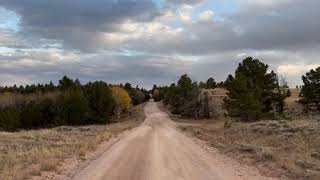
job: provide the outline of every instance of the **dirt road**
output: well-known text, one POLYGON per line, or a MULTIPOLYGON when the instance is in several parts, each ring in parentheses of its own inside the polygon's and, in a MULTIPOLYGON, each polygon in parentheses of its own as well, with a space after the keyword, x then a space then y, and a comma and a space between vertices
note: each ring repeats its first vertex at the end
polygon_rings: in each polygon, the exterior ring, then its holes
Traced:
POLYGON ((263 177, 254 169, 244 167, 227 159, 218 153, 213 154, 208 152, 204 147, 191 138, 183 134, 176 129, 176 124, 170 119, 166 113, 161 111, 154 102, 150 102, 145 106, 146 120, 142 125, 132 130, 123 137, 108 150, 101 155, 98 159, 92 162, 78 173, 72 177, 73 180, 213 180, 228 179, 232 180, 243 179, 269 179, 263 177))

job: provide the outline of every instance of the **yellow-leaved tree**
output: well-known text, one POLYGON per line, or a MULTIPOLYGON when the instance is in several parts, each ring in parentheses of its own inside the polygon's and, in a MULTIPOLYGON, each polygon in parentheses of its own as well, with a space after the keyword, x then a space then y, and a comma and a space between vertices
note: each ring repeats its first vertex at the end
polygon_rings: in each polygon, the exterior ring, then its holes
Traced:
POLYGON ((153 98, 155 101, 159 101, 160 99, 160 93, 158 89, 155 89, 153 92, 153 98))
POLYGON ((132 100, 128 92, 124 89, 118 86, 114 86, 110 89, 112 90, 112 94, 114 98, 116 105, 115 109, 115 113, 118 118, 120 118, 121 114, 121 112, 125 111, 129 111, 132 107, 132 100))

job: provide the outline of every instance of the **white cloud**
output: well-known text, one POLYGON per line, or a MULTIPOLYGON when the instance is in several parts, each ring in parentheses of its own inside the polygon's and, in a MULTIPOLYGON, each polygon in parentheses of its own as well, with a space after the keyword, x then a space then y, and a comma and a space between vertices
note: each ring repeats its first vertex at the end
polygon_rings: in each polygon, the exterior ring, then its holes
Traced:
POLYGON ((318 67, 320 67, 320 64, 287 64, 285 65, 280 65, 277 70, 278 72, 279 73, 288 76, 292 77, 293 76, 298 76, 304 74, 312 69, 314 69, 318 67))
POLYGON ((270 7, 276 5, 287 3, 294 1, 295 0, 238 0, 243 4, 247 5, 252 6, 250 5, 265 7, 270 7))
POLYGON ((189 5, 185 5, 181 6, 178 10, 178 11, 181 22, 188 24, 192 23, 193 19, 192 17, 192 13, 194 9, 194 7, 189 5))
POLYGON ((199 16, 199 20, 202 21, 212 21, 214 16, 214 12, 210 10, 206 10, 208 11, 203 11, 199 16))

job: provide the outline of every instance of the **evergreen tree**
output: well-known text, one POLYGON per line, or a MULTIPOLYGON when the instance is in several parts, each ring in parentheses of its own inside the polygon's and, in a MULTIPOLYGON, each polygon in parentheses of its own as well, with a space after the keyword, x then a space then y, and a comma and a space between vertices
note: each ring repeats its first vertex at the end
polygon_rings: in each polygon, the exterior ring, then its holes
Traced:
POLYGON ((183 107, 187 105, 192 93, 193 87, 191 78, 186 74, 183 74, 177 83, 177 88, 175 94, 176 97, 174 98, 176 102, 174 104, 175 111, 178 115, 179 114, 183 113, 184 109, 185 108, 183 107))
POLYGON ((170 85, 167 90, 165 94, 164 101, 163 101, 165 105, 170 104, 170 105, 174 104, 175 99, 174 101, 174 99, 176 95, 176 87, 175 83, 174 83, 170 85))
POLYGON ((86 96, 88 100, 89 112, 89 121, 92 123, 96 123, 94 122, 101 123, 106 123, 109 119, 110 114, 111 116, 113 105, 114 107, 114 99, 113 99, 111 90, 106 83, 102 82, 96 82, 92 83, 88 83, 85 87, 86 96))
POLYGON ((213 78, 209 78, 206 82, 206 89, 212 89, 216 88, 217 84, 213 78))
POLYGON ((45 128, 52 127, 58 125, 63 125, 56 121, 58 114, 57 109, 53 100, 48 98, 44 98, 44 99, 37 101, 33 101, 28 104, 23 110, 21 113, 21 122, 24 128, 30 129, 35 128, 45 128))
POLYGON ((13 106, 8 106, 10 107, 1 108, 0 111, 0 129, 3 130, 10 131, 14 131, 21 127, 21 123, 19 113, 17 109, 13 106))
POLYGON ((302 78, 304 85, 302 86, 301 93, 303 97, 302 102, 306 105, 308 109, 314 109, 320 111, 320 67, 319 67, 314 70, 309 71, 311 72, 306 73, 306 75, 302 76, 302 78))
POLYGON ((72 125, 79 125, 88 124, 87 120, 88 104, 87 98, 85 96, 83 92, 80 88, 76 88, 78 89, 71 89, 67 91, 64 91, 58 98, 58 110, 60 121, 61 124, 72 125))
POLYGON ((263 112, 266 113, 271 112, 269 111, 273 110, 275 103, 283 101, 283 105, 284 105, 284 101, 286 97, 283 97, 282 98, 280 94, 280 92, 276 92, 276 90, 278 86, 278 77, 276 73, 273 72, 275 71, 271 71, 270 73, 265 74, 264 79, 264 83, 262 87, 263 89, 262 95, 263 107, 263 112), (281 97, 280 100, 278 97, 281 97))
MULTIPOLYGON (((60 80, 59 81, 59 88, 62 90, 64 90, 76 87, 76 83, 71 79, 66 76, 62 76, 64 77, 60 80)), ((79 82, 80 81, 76 82, 79 83, 79 82)))
POLYGON ((230 76, 229 74, 226 85, 228 92, 228 96, 225 100, 225 104, 228 111, 231 116, 235 116, 240 117, 242 121, 254 121, 259 119, 263 113, 269 111, 273 102, 274 94, 273 96, 273 91, 276 86, 275 72, 267 73, 268 69, 268 65, 265 64, 256 59, 250 57, 245 59, 240 63, 235 73, 235 77, 230 76))

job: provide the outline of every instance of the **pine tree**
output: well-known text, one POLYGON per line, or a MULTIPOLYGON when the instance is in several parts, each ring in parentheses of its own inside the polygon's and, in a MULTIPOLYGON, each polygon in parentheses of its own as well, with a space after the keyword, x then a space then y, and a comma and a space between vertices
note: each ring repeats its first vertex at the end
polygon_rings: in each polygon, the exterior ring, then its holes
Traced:
POLYGON ((178 113, 176 114, 181 114, 185 110, 185 106, 189 103, 191 96, 193 88, 192 81, 190 77, 186 74, 183 74, 177 83, 177 88, 175 93, 176 95, 175 100, 176 102, 174 103, 175 111, 178 113))
POLYGON ((81 125, 90 123, 88 121, 87 123, 88 102, 87 98, 86 98, 84 93, 81 88, 77 88, 75 89, 71 89, 67 91, 64 91, 58 98, 58 110, 60 121, 58 122, 62 124, 73 125, 81 125))
POLYGON ((10 107, 1 108, 0 111, 0 129, 3 130, 10 131, 14 131, 20 128, 21 124, 18 110, 14 107, 12 106, 8 106, 10 107))
POLYGON ((113 99, 111 90, 106 83, 102 82, 96 82, 92 83, 88 83, 85 87, 85 90, 88 101, 90 111, 89 112, 90 117, 90 121, 95 122, 102 123, 106 123, 109 119, 109 117, 112 111, 112 109, 114 105, 114 99, 113 99))
POLYGON ((226 83, 226 87, 228 91, 228 96, 225 100, 225 105, 228 111, 231 116, 241 117, 241 121, 255 121, 259 119, 263 114, 271 110, 274 96, 273 91, 276 86, 275 72, 267 73, 268 69, 268 65, 265 64, 256 59, 250 57, 245 59, 240 63, 235 73, 235 77, 229 75, 226 83))
POLYGON ((209 78, 206 82, 206 87, 205 85, 206 89, 212 89, 216 88, 217 84, 213 78, 209 78))
POLYGON ((314 70, 309 71, 311 72, 306 73, 306 75, 302 76, 302 79, 304 84, 302 87, 301 93, 303 97, 302 102, 306 105, 308 109, 314 109, 320 111, 320 67, 319 67, 314 70))

